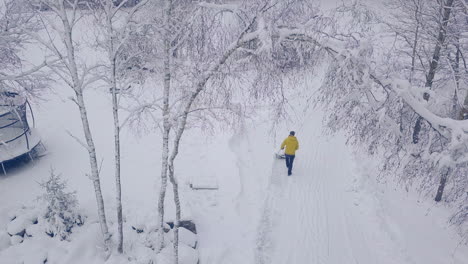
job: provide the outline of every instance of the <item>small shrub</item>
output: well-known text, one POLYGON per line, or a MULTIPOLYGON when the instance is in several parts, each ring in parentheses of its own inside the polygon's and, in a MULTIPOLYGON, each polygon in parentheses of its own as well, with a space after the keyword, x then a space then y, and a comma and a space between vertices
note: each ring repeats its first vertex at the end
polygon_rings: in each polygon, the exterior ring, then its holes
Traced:
POLYGON ((50 177, 39 185, 44 189, 44 194, 39 198, 47 204, 43 216, 47 223, 46 234, 52 237, 58 236, 62 240, 66 240, 71 233, 72 229, 75 225, 79 226, 83 224, 83 218, 77 212, 78 202, 76 196, 76 192, 66 192, 67 182, 61 178, 61 175, 51 170, 50 177))

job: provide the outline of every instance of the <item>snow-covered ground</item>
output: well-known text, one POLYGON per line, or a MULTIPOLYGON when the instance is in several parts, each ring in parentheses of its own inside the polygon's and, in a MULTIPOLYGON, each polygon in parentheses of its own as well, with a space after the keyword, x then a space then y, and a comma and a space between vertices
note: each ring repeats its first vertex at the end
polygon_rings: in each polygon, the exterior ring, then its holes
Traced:
POLYGON ((409 194, 376 183, 364 170, 365 160, 352 158, 350 151, 346 148, 342 136, 330 137, 321 136, 320 115, 312 115, 299 136, 302 140, 294 175, 290 178, 286 177, 284 165, 281 161, 274 162, 259 228, 258 242, 255 254, 255 263, 465 263, 468 259, 468 251, 466 246, 459 247, 460 238, 446 225, 443 210, 411 198, 409 194))
MULTIPOLYGON (((372 168, 366 160, 353 158, 341 135, 323 136, 320 110, 311 109, 302 114, 301 124, 287 121, 278 128, 276 136, 271 133, 269 121, 248 121, 243 129, 236 132, 222 131, 206 134, 198 130, 191 130, 185 139, 177 170, 182 186, 182 199, 186 207, 186 215, 194 219, 197 225, 201 263, 458 263, 468 263, 468 247, 460 243, 461 239, 447 223, 448 212, 413 194, 404 192, 398 188, 377 183, 371 176, 372 168), (296 129, 300 145, 292 177, 287 177, 284 161, 275 159, 272 154, 290 129, 296 129), (219 190, 191 190, 187 185, 198 181, 218 184, 219 190)), ((73 103, 67 97, 67 90, 57 87, 57 93, 48 93, 47 101, 35 106, 38 128, 50 153, 34 163, 10 170, 7 176, 0 176, 0 229, 4 232, 11 213, 23 204, 28 205, 40 194, 39 182, 47 177, 51 168, 68 180, 70 189, 77 191, 80 204, 90 223, 96 223, 96 210, 91 181, 85 176, 88 161, 85 151, 67 132, 80 136, 81 130, 78 114, 73 103)), ((150 226, 155 224, 160 151, 157 132, 139 135, 127 129, 123 135, 123 188, 124 214, 126 218, 126 249, 131 256, 134 236, 131 226, 150 226)), ((88 95, 91 122, 102 167, 103 189, 111 228, 115 230, 114 191, 112 159, 111 114, 107 93, 89 90, 88 95)), ((75 234, 75 241, 63 249, 67 252, 58 255, 74 256, 67 259, 67 263, 100 262, 102 258, 96 258, 100 244, 98 226, 93 224, 75 234)), ((26 242, 0 251, 0 259, 7 260, 1 263, 19 263, 30 254, 53 254, 52 245, 26 242)), ((172 197, 169 193, 168 206, 172 197)))
MULTIPOLYGON (((295 263, 340 264, 345 263, 378 264, 463 264, 468 263, 468 247, 448 222, 450 211, 415 194, 406 192, 391 183, 378 183, 373 174, 375 161, 368 157, 356 155, 346 146, 343 135, 325 136, 323 132, 322 115, 319 109, 304 109, 304 99, 290 97, 290 104, 298 106, 293 120, 285 120, 273 131, 268 117, 261 115, 235 131, 217 129, 209 133, 196 129, 188 131, 182 142, 181 153, 176 163, 176 174, 180 182, 184 217, 193 219, 197 226, 198 246, 201 264, 274 264, 295 263), (275 159, 273 155, 290 130, 296 130, 300 144, 292 177, 287 177, 284 161, 275 159), (189 183, 218 185, 218 190, 191 190, 189 183)), ((81 123, 76 105, 70 100, 71 90, 60 83, 54 83, 51 90, 44 93, 44 100, 33 104, 38 128, 49 155, 21 167, 11 168, 6 176, 0 175, 0 263, 37 263, 46 257, 49 263, 104 263, 97 212, 92 182, 86 175, 89 169, 88 153, 69 134, 82 138, 81 123), (68 180, 70 190, 76 190, 82 213, 88 216, 85 225, 72 234, 71 242, 62 242, 45 236, 40 239, 27 238, 23 243, 14 245, 6 233, 7 225, 11 218, 24 205, 29 207, 42 192, 38 183, 47 178, 51 168, 68 180)), ((125 253, 129 258, 111 257, 107 263, 147 263, 154 258, 153 251, 137 247, 139 236, 131 226, 149 230, 156 225, 161 150, 158 130, 139 133, 133 128, 126 127, 122 133, 122 185, 124 216, 125 253)), ((102 186, 111 233, 116 233, 114 192, 112 117, 110 95, 103 90, 90 90, 85 93, 90 121, 101 168, 102 186)), ((168 219, 173 218, 172 195, 169 189, 167 200, 168 219)), ((315 78, 312 87, 316 87, 319 75, 315 78)))
MULTIPOLYGON (((389 184, 378 184, 372 176, 371 162, 355 158, 346 146, 342 135, 323 136, 321 114, 318 109, 308 109, 293 121, 281 123, 274 136, 269 121, 246 121, 244 128, 234 132, 220 130, 209 134, 192 129, 183 141, 183 147, 177 169, 182 187, 182 199, 186 209, 185 215, 194 219, 197 225, 201 263, 435 263, 468 263, 468 247, 460 243, 461 239, 447 223, 448 211, 389 184), (273 158, 273 154, 290 129, 296 129, 300 145, 292 177, 287 177, 284 161, 273 158), (190 190, 188 183, 217 183, 219 190, 190 190)), ((91 181, 86 176, 88 162, 85 150, 67 132, 81 137, 81 128, 78 113, 68 96, 67 87, 55 87, 57 92, 46 95, 47 101, 35 106, 38 128, 50 154, 33 163, 10 170, 7 176, 0 176, 0 228, 4 234, 10 214, 23 204, 29 206, 40 193, 39 182, 48 177, 51 168, 68 180, 70 189, 77 191, 80 205, 92 224, 97 221, 95 203, 91 181)), ((122 178, 126 242, 126 249, 129 255, 142 253, 131 249, 135 234, 131 226, 150 226, 155 224, 160 154, 158 133, 138 134, 128 128, 123 132, 122 178)), ((99 157, 102 162, 101 174, 106 207, 111 228, 115 229, 114 190, 112 159, 111 115, 108 95, 100 91, 89 91, 87 95, 90 118, 99 157)), ((102 258, 98 256, 100 243, 97 223, 93 224, 75 234, 74 242, 63 249, 68 257, 67 263, 99 262, 102 258)), ((57 243, 41 244, 26 242, 0 251, 0 259, 7 259, 6 263, 19 263, 31 254, 48 254, 57 243)), ((171 207, 171 193, 166 204, 171 207)))

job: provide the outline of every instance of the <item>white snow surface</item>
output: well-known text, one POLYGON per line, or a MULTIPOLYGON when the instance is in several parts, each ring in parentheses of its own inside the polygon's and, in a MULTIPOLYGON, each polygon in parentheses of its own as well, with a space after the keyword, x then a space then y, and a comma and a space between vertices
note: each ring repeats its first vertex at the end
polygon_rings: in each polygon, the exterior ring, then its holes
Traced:
MULTIPOLYGON (((243 128, 236 131, 220 130, 208 133, 195 129, 186 132, 182 141, 181 152, 176 162, 176 174, 180 184, 184 219, 194 219, 197 226, 197 251, 192 249, 193 236, 185 237, 181 253, 189 264, 199 257, 201 264, 273 264, 295 263, 338 264, 349 263, 372 264, 468 264, 468 247, 448 222, 451 211, 442 204, 436 204, 412 192, 407 192, 390 182, 382 183, 375 179, 375 161, 370 157, 354 154, 345 144, 344 135, 323 136, 322 114, 319 109, 306 109, 304 100, 294 94, 289 94, 289 103, 296 106, 292 120, 286 120, 273 130, 268 116, 260 114, 259 118, 246 122, 243 128), (296 130, 300 146, 294 164, 293 175, 288 178, 284 160, 276 160, 273 155, 290 130, 296 130), (188 185, 198 177, 207 178, 218 186, 218 190, 192 190, 188 185)), ((86 175, 89 170, 89 160, 85 149, 66 132, 83 139, 78 109, 69 98, 74 93, 62 83, 54 83, 51 91, 44 92, 44 102, 33 104, 38 130, 49 154, 35 162, 9 169, 6 176, 0 174, 0 264, 25 263, 64 263, 148 263, 157 259, 162 264, 170 260, 171 243, 167 241, 165 250, 158 255, 149 248, 140 246, 154 239, 157 215, 157 196, 159 185, 161 137, 157 131, 139 134, 127 126, 122 133, 122 173, 125 255, 121 257, 114 252, 107 260, 102 251, 103 247, 92 183, 86 175), (26 226, 29 222, 10 224, 15 212, 24 205, 30 206, 41 193, 38 183, 48 177, 51 166, 67 180, 70 190, 76 190, 82 214, 87 216, 84 225, 75 229, 68 242, 42 235, 39 227, 26 226), (14 232, 23 228, 34 235, 30 237, 8 236, 7 230, 14 232), (138 234, 131 227, 142 228, 144 233, 138 234)), ((110 230, 116 238, 115 190, 113 160, 112 116, 110 98, 105 89, 88 89, 85 94, 91 126, 101 167, 102 188, 110 230)), ((175 218, 170 184, 166 200, 168 220, 175 218)), ((318 87, 320 76, 311 76, 311 81, 306 83, 307 87, 318 87)), ((30 58, 37 58, 38 52, 31 50, 30 58)))
MULTIPOLYGON (((179 249, 179 263, 182 264, 197 264, 198 260, 198 254, 196 250, 184 244, 180 244, 179 249)), ((171 243, 170 246, 163 248, 163 250, 159 253, 157 255, 156 259, 156 263, 173 263, 174 259, 173 254, 173 246, 171 243)))
MULTIPOLYGON (((338 264, 342 263, 459 264, 468 263, 468 248, 447 221, 451 212, 442 205, 437 205, 413 193, 408 193, 390 183, 378 183, 372 173, 375 167, 370 157, 355 156, 345 144, 343 135, 327 136, 323 135, 320 109, 310 109, 304 112, 296 111, 294 121, 286 121, 273 131, 269 121, 247 121, 243 129, 235 132, 223 131, 208 134, 192 129, 183 140, 183 147, 176 169, 181 185, 181 195, 184 206, 184 218, 192 218, 197 225, 197 251, 182 249, 190 264, 195 256, 199 256, 201 263, 224 264, 253 263, 319 263, 338 264), (275 159, 273 154, 291 129, 296 130, 300 144, 291 178, 287 176, 284 161, 275 159), (219 190, 192 190, 188 185, 197 177, 207 176, 218 183, 219 190)), ((102 252, 102 242, 96 215, 96 208, 91 181, 86 176, 88 162, 86 153, 77 142, 67 134, 66 130, 81 136, 78 114, 72 102, 67 99, 67 90, 58 88, 58 93, 48 95, 47 103, 36 106, 39 130, 50 154, 32 163, 10 170, 6 176, 0 176, 0 235, 1 239, 0 255, 1 263, 38 263, 47 257, 48 263, 105 263, 106 259, 102 252), (31 204, 40 193, 38 182, 46 178, 52 166, 68 180, 70 189, 76 190, 83 214, 88 216, 83 227, 78 227, 67 242, 41 235, 23 238, 16 236, 6 239, 7 228, 14 232, 24 227, 10 222, 18 207, 31 204)), ((168 249, 157 256, 153 250, 141 246, 155 237, 156 219, 156 198, 159 182, 160 141, 157 132, 139 136, 127 129, 123 134, 122 180, 123 184, 125 251, 127 258, 113 254, 106 263, 147 263, 152 260, 169 258, 170 243, 166 243, 168 249), (131 226, 146 230, 138 235, 131 226)), ((116 235, 112 157, 111 116, 108 94, 90 90, 87 95, 91 121, 99 157, 103 158, 101 176, 110 230, 116 235)), ((173 218, 172 195, 169 191, 166 202, 169 209, 167 219, 173 218)), ((29 226, 26 231, 35 234, 41 233, 39 227, 29 226)), ((305 105, 292 95, 291 99, 301 110, 305 105)), ((189 249, 193 242, 192 238, 183 239, 189 249)), ((22 219, 33 221, 27 214, 22 219)))

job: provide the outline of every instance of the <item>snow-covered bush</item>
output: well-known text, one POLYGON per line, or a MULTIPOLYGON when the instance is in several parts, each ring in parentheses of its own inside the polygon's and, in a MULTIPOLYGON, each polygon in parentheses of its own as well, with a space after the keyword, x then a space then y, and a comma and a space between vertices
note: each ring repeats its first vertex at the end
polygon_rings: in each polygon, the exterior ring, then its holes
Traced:
POLYGON ((50 80, 48 76, 41 71, 47 65, 46 61, 39 65, 32 65, 24 56, 24 52, 28 44, 34 43, 33 35, 40 29, 40 23, 37 21, 27 0, 6 0, 0 2, 0 91, 17 92, 35 97, 40 95, 39 91, 46 87, 46 83, 50 80))
POLYGON ((340 42, 320 40, 330 49, 331 58, 326 76, 317 96, 317 103, 325 108, 327 125, 331 132, 345 130, 349 143, 362 148, 370 155, 379 156, 381 161, 378 171, 379 178, 383 180, 394 179, 408 188, 414 188, 424 195, 433 196, 435 201, 440 201, 461 208, 451 221, 457 225, 468 221, 466 202, 466 189, 468 185, 466 157, 468 136, 465 121, 460 119, 468 108, 463 99, 467 97, 464 88, 468 82, 466 67, 460 60, 461 50, 467 50, 466 25, 460 25, 457 21, 464 21, 463 8, 452 0, 434 2, 420 1, 415 2, 391 0, 391 16, 381 17, 377 13, 372 16, 371 8, 357 5, 340 9, 340 21, 351 20, 350 25, 356 23, 352 28, 336 23, 339 32, 348 32, 348 37, 340 42), (359 14, 369 18, 362 21, 359 14), (383 28, 386 33, 381 34, 383 28))
POLYGON ((81 215, 77 213, 77 209, 78 203, 75 192, 66 192, 67 182, 61 178, 61 175, 51 171, 50 176, 46 181, 40 183, 45 193, 39 198, 47 204, 43 216, 47 223, 46 232, 49 236, 53 237, 57 236, 64 241, 70 235, 74 226, 83 224, 83 219, 81 215))

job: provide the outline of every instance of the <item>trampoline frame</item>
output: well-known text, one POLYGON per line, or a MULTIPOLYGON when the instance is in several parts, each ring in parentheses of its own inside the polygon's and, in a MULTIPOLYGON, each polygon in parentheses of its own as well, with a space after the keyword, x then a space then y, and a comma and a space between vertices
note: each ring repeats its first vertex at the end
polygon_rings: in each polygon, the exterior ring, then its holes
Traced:
POLYGON ((27 116, 28 110, 31 115, 33 128, 35 128, 35 120, 31 105, 28 100, 17 93, 13 92, 4 92, 0 94, 0 107, 4 107, 8 110, 0 114, 0 120, 3 118, 8 118, 7 120, 12 122, 5 122, 5 125, 0 126, 0 131, 3 129, 12 129, 13 125, 21 124, 17 128, 22 131, 18 134, 14 134, 12 138, 0 141, 0 150, 10 143, 18 140, 24 137, 26 145, 25 151, 17 155, 15 153, 11 158, 3 159, 0 162, 4 174, 7 175, 4 163, 12 161, 26 155, 33 161, 35 161, 31 153, 41 144, 45 150, 45 148, 40 139, 36 141, 30 142, 30 138, 34 131, 29 124, 27 116), (17 97, 22 101, 20 103, 14 102, 16 96, 17 97), (9 103, 8 99, 11 99, 9 103))

